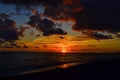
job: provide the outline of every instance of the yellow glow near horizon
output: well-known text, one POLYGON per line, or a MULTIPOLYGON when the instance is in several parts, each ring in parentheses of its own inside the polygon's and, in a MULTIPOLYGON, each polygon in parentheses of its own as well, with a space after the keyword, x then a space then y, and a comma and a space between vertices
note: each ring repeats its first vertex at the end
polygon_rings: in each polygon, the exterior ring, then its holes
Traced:
POLYGON ((68 43, 64 44, 66 43, 61 43, 56 45, 58 46, 57 49, 53 50, 55 51, 64 53, 69 52, 70 46, 70 44, 68 43))
POLYGON ((99 41, 94 39, 84 38, 86 39, 79 37, 78 36, 75 40, 75 37, 69 36, 68 35, 63 37, 66 37, 63 39, 59 39, 59 38, 55 36, 54 38, 54 36, 50 37, 39 38, 31 42, 23 41, 17 41, 13 44, 15 44, 19 47, 17 47, 8 42, 0 45, 1 46, 0 51, 27 51, 31 52, 29 51, 34 52, 57 52, 63 54, 75 52, 120 52, 120 41, 119 39, 115 39, 99 40, 99 41))
POLYGON ((62 53, 68 52, 66 50, 62 50, 62 53))

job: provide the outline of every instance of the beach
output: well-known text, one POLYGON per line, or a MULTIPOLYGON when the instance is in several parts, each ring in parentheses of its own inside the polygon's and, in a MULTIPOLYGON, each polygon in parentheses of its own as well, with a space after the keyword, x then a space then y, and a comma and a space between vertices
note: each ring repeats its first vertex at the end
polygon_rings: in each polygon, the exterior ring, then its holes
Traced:
POLYGON ((119 75, 120 71, 119 67, 120 69, 120 59, 114 59, 116 60, 102 61, 97 61, 84 64, 81 64, 73 67, 62 69, 64 68, 56 68, 55 70, 51 70, 40 72, 32 73, 23 75, 19 75, 3 78, 0 79, 1 80, 118 80, 120 79, 119 75))
POLYGON ((80 79, 85 80, 117 80, 114 78, 119 78, 119 76, 118 76, 120 71, 119 66, 120 68, 120 54, 118 53, 79 53, 65 54, 67 55, 52 53, 29 53, 17 52, 11 53, 5 52, 7 53, 0 53, 3 58, 3 60, 1 57, 1 61, 0 66, 1 64, 0 71, 0 80, 82 80, 80 79))

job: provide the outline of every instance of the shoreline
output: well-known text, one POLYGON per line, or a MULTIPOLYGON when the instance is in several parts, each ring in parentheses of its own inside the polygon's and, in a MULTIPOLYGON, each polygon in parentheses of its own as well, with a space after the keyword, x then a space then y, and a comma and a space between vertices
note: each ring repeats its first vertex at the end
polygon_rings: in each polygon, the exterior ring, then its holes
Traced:
POLYGON ((52 70, 50 71, 54 70, 59 69, 65 69, 76 66, 82 63, 76 62, 69 62, 67 63, 60 63, 51 65, 41 66, 36 66, 24 67, 17 70, 16 69, 14 70, 9 70, 4 72, 0 72, 0 78, 4 77, 3 78, 5 77, 16 76, 20 75, 19 76, 21 75, 32 74, 36 73, 40 73, 48 71, 52 70))
POLYGON ((50 70, 42 72, 31 73, 27 74, 19 75, 8 77, 1 78, 0 80, 42 80, 40 79, 45 80, 114 80, 118 79, 116 80, 120 79, 119 75, 120 71, 120 57, 119 59, 109 60, 99 61, 95 61, 83 64, 80 64, 72 67, 66 68, 57 68, 53 70, 50 70))

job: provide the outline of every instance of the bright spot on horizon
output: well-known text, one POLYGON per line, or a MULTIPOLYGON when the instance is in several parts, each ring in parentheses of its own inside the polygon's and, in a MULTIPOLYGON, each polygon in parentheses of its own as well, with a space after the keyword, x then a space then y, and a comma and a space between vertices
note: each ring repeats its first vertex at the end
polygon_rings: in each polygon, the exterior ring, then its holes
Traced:
POLYGON ((59 44, 56 45, 59 46, 57 50, 57 51, 62 53, 66 53, 70 51, 70 46, 69 42, 66 43, 62 42, 59 44))
POLYGON ((66 50, 62 50, 62 53, 68 52, 66 50))

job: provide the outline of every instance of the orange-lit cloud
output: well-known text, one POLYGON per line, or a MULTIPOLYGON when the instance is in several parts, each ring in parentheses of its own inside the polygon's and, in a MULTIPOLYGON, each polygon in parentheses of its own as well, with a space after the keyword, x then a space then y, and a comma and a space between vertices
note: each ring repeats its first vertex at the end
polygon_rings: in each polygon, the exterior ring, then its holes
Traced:
POLYGON ((82 10, 85 8, 81 6, 79 7, 73 8, 72 11, 73 13, 82 11, 82 10))
POLYGON ((63 0, 63 4, 66 5, 73 5, 73 0, 63 0))
POLYGON ((78 39, 74 40, 75 36, 66 36, 68 35, 64 36, 62 35, 58 37, 57 35, 55 36, 51 36, 47 37, 39 38, 35 40, 30 42, 26 41, 21 41, 9 42, 5 42, 1 44, 0 45, 0 51, 27 51, 42 52, 58 52, 62 53, 64 51, 65 53, 72 52, 119 52, 120 50, 120 40, 118 39, 114 39, 100 40, 100 41, 88 38, 76 37, 78 39), (62 38, 61 37, 61 36, 65 38, 64 39, 62 38))

